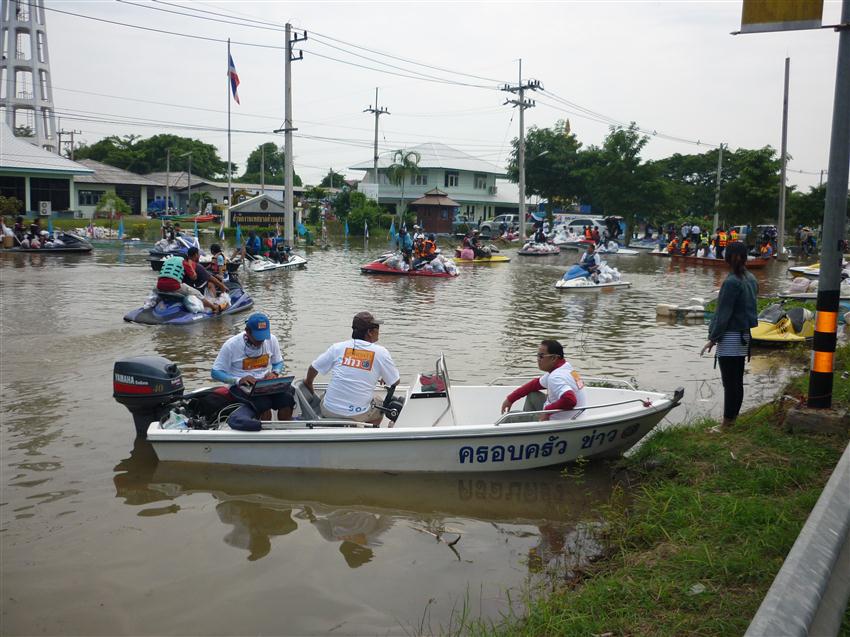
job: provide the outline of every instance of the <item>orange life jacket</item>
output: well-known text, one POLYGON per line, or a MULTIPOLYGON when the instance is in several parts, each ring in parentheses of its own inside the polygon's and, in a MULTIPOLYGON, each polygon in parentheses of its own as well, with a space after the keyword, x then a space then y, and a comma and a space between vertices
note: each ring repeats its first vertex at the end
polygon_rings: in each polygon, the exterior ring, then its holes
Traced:
POLYGON ((727 234, 724 232, 719 232, 718 235, 718 241, 719 247, 725 247, 727 243, 727 234))
POLYGON ((733 230, 730 232, 729 239, 731 241, 737 241, 738 239, 738 235, 737 231, 733 230))
POLYGON ((686 239, 687 240, 684 240, 681 246, 681 250, 680 251, 682 255, 687 255, 689 251, 690 241, 686 239))
POLYGON ((678 239, 674 238, 673 238, 668 245, 667 248, 668 253, 672 253, 673 252, 677 249, 678 245, 678 239))

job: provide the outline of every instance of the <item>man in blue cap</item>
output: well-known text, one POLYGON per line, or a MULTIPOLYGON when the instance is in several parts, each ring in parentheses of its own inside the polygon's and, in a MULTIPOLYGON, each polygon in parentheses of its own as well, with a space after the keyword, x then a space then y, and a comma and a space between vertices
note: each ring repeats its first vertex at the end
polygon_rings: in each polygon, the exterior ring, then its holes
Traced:
POLYGON ((269 420, 272 408, 277 409, 278 420, 291 420, 294 400, 291 390, 249 398, 250 388, 257 380, 276 377, 284 371, 284 363, 277 338, 270 332, 270 321, 267 315, 262 313, 253 313, 246 322, 245 332, 229 338, 223 345, 213 365, 211 375, 213 379, 230 385, 230 392, 241 402, 247 401, 252 403, 260 415, 260 420, 269 420))

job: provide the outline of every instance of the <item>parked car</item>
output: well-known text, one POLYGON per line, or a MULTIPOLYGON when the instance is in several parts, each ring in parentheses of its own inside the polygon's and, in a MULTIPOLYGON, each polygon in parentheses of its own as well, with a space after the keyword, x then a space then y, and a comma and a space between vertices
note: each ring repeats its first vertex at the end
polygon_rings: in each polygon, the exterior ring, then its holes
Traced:
POLYGON ((518 214, 504 214, 497 216, 490 220, 482 221, 479 228, 481 235, 486 238, 492 238, 500 235, 500 226, 504 223, 509 230, 519 227, 519 218, 518 214))
POLYGON ((575 219, 566 223, 564 227, 568 230, 576 234, 581 234, 585 226, 596 227, 601 235, 606 227, 604 220, 595 218, 591 219, 575 219))
POLYGON ((455 214, 452 226, 452 234, 465 234, 468 229, 474 227, 474 222, 465 215, 461 214, 455 214))

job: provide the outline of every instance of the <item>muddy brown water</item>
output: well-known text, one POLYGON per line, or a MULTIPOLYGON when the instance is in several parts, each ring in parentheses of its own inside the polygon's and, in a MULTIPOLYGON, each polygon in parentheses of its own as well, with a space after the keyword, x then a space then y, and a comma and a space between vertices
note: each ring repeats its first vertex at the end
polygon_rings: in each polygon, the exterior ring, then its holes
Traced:
MULTIPOLYGON (((177 361, 190 388, 205 383, 221 342, 243 327, 244 314, 182 328, 140 326, 123 323, 122 314, 141 303, 154 281, 143 246, 120 248, 100 245, 89 256, 0 255, 2 425, 1 430, 0 559, 2 591, 0 618, 4 635, 429 634, 456 624, 460 614, 496 620, 538 580, 541 566, 558 559, 563 550, 581 553, 586 521, 611 490, 609 467, 593 463, 580 479, 564 478, 558 470, 482 475, 361 475, 159 464, 148 444, 134 440, 131 416, 111 397, 111 368, 115 359, 149 352, 177 361)), ((664 390, 685 386, 684 404, 669 415, 667 425, 719 413, 722 391, 711 359, 698 357, 707 332, 704 323, 672 324, 655 319, 655 305, 705 295, 719 286, 726 270, 672 266, 668 260, 646 255, 608 258, 634 286, 605 293, 563 293, 552 285, 579 253, 540 258, 513 257, 511 264, 463 267, 458 280, 432 280, 362 276, 357 267, 383 251, 385 243, 376 241, 307 252, 308 270, 241 276, 258 309, 269 313, 289 370, 299 375, 331 343, 349 336, 351 315, 366 308, 385 320, 381 335, 407 383, 417 371, 432 370, 436 357, 444 351, 455 384, 534 373, 536 344, 544 337, 561 339, 572 363, 584 374, 632 379, 642 388, 664 390)), ((747 374, 746 405, 769 399, 800 357, 769 350, 756 352, 747 374)), ((783 263, 758 272, 763 294, 780 290, 788 283, 783 263)))

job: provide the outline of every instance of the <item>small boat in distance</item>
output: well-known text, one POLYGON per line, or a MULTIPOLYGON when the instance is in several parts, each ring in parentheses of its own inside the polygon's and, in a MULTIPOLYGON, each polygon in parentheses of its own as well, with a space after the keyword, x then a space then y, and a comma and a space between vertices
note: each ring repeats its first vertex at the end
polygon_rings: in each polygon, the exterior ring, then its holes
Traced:
MULTIPOLYGON (((724 259, 705 257, 699 257, 690 255, 686 256, 679 254, 672 254, 670 256, 673 263, 684 264, 699 265, 713 267, 729 267, 724 259)), ((747 260, 746 267, 749 269, 759 269, 764 267, 771 262, 770 259, 756 258, 751 257, 747 260)))

